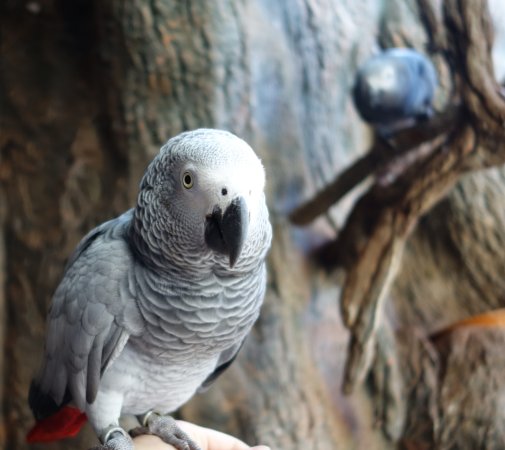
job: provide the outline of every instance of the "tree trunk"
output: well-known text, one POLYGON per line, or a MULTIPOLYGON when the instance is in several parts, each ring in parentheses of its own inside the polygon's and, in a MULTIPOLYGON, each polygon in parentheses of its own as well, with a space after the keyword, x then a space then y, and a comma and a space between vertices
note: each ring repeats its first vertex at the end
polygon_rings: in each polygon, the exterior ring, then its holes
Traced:
MULTIPOLYGON (((449 406, 456 397, 461 411, 468 402, 499 392, 500 348, 503 337, 499 328, 449 330, 434 341, 429 335, 454 321, 504 305, 505 287, 500 269, 504 265, 505 215, 500 207, 505 187, 505 172, 500 168, 469 175, 423 219, 407 243, 396 280, 386 295, 386 317, 378 332, 377 349, 371 375, 347 397, 341 391, 350 336, 338 312, 343 269, 329 274, 310 257, 312 249, 336 236, 358 196, 351 194, 311 226, 303 229, 290 225, 287 213, 321 188, 369 147, 372 137, 353 110, 349 93, 356 67, 380 44, 409 45, 426 51, 433 33, 426 33, 427 19, 422 1, 240 0, 207 1, 139 0, 41 0, 27 3, 5 0, 0 6, 0 236, 0 343, 5 349, 0 362, 2 411, 0 448, 87 448, 96 441, 89 428, 73 440, 49 446, 27 446, 23 437, 33 422, 27 403, 27 389, 42 355, 46 311, 68 255, 87 230, 133 205, 143 168, 168 138, 185 129, 212 127, 228 129, 247 140, 264 161, 274 238, 268 262, 270 283, 261 316, 236 362, 206 394, 197 396, 180 411, 185 419, 237 435, 252 444, 261 442, 278 449, 421 448, 451 448, 451 431, 464 422, 467 439, 458 442, 458 448, 500 448, 503 416, 495 417, 497 405, 486 401, 479 412, 483 425, 475 426, 476 415, 456 423, 449 406), (476 388, 464 397, 466 385, 451 382, 460 373, 476 388), (464 371, 466 346, 472 367, 464 371)), ((443 82, 437 98, 442 108, 447 104, 455 76, 440 55, 434 55, 443 82)))

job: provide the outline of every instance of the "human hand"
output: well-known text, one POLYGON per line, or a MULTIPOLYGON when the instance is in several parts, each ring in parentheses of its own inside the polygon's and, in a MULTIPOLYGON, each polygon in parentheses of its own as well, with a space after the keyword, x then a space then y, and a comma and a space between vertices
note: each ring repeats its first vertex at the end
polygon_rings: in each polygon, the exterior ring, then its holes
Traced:
MULTIPOLYGON (((202 450, 271 450, 265 446, 259 446, 251 447, 239 440, 231 436, 211 429, 205 428, 183 421, 177 421, 178 426, 189 435, 197 444, 201 446, 202 450)), ((136 450, 175 450, 174 447, 161 441, 157 436, 149 435, 141 435, 133 439, 136 450)))

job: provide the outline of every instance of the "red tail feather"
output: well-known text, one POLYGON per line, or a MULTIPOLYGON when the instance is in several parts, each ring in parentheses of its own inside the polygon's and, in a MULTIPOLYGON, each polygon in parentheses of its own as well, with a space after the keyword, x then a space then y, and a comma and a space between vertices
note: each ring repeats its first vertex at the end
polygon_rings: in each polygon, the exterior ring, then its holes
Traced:
POLYGON ((77 435, 87 419, 86 415, 76 408, 66 406, 62 408, 54 414, 42 420, 37 422, 27 435, 26 440, 28 443, 43 442, 50 442, 77 435))

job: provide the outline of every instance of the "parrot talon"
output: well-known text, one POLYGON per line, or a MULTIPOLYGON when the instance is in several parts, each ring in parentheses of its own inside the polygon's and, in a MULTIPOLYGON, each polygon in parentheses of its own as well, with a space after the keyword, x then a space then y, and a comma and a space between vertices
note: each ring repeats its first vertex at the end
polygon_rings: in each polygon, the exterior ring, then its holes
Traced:
POLYGON ((155 411, 151 411, 138 418, 140 423, 145 426, 138 427, 130 431, 130 435, 135 437, 141 434, 149 434, 157 436, 162 440, 176 448, 178 450, 202 450, 200 446, 197 444, 178 426, 176 421, 170 416, 161 414, 155 411))
POLYGON ((132 438, 138 437, 138 436, 151 434, 148 428, 143 426, 139 426, 129 430, 129 434, 131 437, 132 438))
POLYGON ((105 430, 102 434, 100 438, 102 444, 94 447, 89 450, 134 450, 134 445, 132 439, 125 430, 121 428, 116 426, 112 426, 105 430))

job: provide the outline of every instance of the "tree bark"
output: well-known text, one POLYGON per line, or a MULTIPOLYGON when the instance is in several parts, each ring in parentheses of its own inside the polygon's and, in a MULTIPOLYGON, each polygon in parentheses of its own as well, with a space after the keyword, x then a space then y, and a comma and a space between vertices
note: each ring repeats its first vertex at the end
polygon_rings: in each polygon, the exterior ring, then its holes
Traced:
MULTIPOLYGON (((502 306, 504 285, 498 267, 505 266, 498 246, 504 241, 505 219, 500 204, 505 184, 502 168, 464 177, 450 196, 425 217, 406 244, 395 282, 384 297, 386 317, 378 335, 371 376, 348 397, 341 393, 349 336, 338 311, 344 270, 328 273, 310 258, 312 249, 336 236, 357 198, 354 192, 313 225, 303 229, 291 226, 287 215, 370 148, 371 136, 352 108, 349 92, 356 68, 373 51, 377 37, 385 45, 411 45, 421 49, 445 44, 447 25, 438 9, 425 10, 414 0, 336 2, 328 0, 121 1, 47 0, 24 3, 6 0, 0 6, 0 243, 0 321, 4 322, 0 339, 6 354, 0 361, 2 412, 0 446, 8 449, 87 448, 96 441, 89 429, 70 442, 28 447, 23 438, 32 421, 26 400, 28 386, 41 357, 47 307, 68 255, 85 232, 101 221, 117 215, 134 203, 139 180, 147 163, 169 137, 186 129, 207 126, 227 129, 246 139, 262 158, 267 171, 268 198, 275 235, 268 262, 269 284, 263 312, 236 363, 206 394, 196 397, 180 411, 184 418, 237 435, 252 444, 259 442, 283 449, 390 448, 395 445, 449 445, 438 424, 455 426, 447 409, 452 396, 438 393, 464 363, 462 345, 470 341, 476 364, 482 356, 489 371, 469 370, 466 377, 482 389, 498 369, 500 331, 472 331, 472 337, 447 337, 446 347, 428 336, 435 330, 466 316, 502 306), (431 22, 438 31, 425 32, 431 22)), ((435 53, 442 84, 438 100, 444 106, 454 86, 452 69, 435 53)), ((467 426, 470 442, 484 442, 473 428, 467 426)), ((476 104, 480 96, 468 92, 468 104, 476 104)), ((494 148, 491 134, 482 147, 494 148)), ((501 107, 488 103, 487 115, 501 107)), ((491 403, 486 403, 485 418, 493 411, 491 403)), ((387 219, 382 230, 392 232, 387 219)), ((486 163, 493 164, 492 150, 486 163)))

